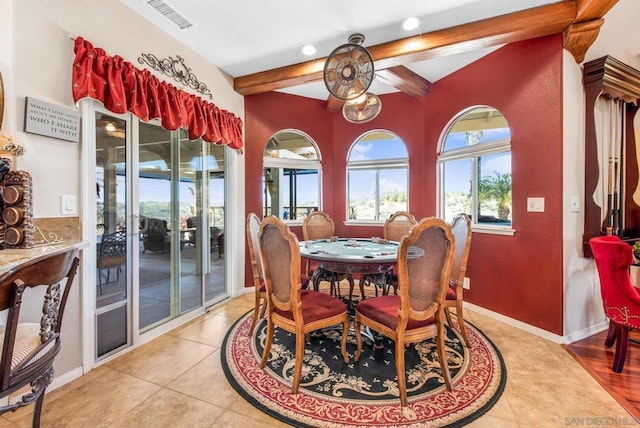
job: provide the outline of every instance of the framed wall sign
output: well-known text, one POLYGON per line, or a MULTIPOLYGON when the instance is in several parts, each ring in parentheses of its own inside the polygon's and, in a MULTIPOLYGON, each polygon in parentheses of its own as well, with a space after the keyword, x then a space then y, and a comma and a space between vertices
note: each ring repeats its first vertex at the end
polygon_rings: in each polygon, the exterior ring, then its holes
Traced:
POLYGON ((66 108, 32 98, 26 96, 25 105, 25 112, 24 131, 31 133, 74 142, 79 142, 80 120, 80 114, 75 110, 66 108))

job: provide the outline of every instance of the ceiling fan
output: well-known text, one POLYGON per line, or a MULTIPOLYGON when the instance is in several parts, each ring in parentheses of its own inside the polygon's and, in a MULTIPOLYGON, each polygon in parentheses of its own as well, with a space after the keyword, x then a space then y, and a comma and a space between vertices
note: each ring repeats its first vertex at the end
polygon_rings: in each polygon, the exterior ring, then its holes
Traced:
POLYGON ((380 113, 382 105, 380 98, 376 95, 371 93, 365 93, 359 98, 353 101, 349 101, 344 104, 342 110, 343 116, 348 122, 355 123, 365 123, 371 121, 380 113))
POLYGON ((374 78, 374 63, 371 54, 361 45, 364 41, 364 36, 358 32, 350 36, 347 43, 340 46, 333 50, 327 59, 324 66, 323 77, 326 86, 331 95, 341 100, 346 101, 353 100, 366 93, 374 78))

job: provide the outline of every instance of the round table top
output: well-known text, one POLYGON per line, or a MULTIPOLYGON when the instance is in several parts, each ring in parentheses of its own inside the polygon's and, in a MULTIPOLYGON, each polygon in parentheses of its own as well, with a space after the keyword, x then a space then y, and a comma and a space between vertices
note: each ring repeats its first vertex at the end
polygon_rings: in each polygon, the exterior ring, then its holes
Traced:
POLYGON ((397 259, 398 243, 393 241, 381 241, 385 243, 376 243, 369 239, 356 238, 350 239, 342 238, 336 241, 324 240, 300 241, 300 250, 301 256, 310 259, 321 261, 326 261, 344 263, 395 263, 397 259))

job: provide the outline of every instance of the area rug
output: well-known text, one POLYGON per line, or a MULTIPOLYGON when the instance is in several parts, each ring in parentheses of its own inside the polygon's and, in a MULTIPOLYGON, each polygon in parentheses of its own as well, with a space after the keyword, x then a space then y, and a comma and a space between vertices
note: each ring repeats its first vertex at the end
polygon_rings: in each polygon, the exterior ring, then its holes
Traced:
POLYGON ((259 322, 252 337, 248 336, 252 311, 243 316, 229 329, 223 343, 221 357, 223 369, 228 380, 238 393, 257 408, 279 420, 296 427, 462 427, 488 411, 497 401, 503 392, 506 379, 506 369, 501 355, 493 343, 478 329, 470 323, 466 324, 471 347, 465 349, 462 339, 455 329, 447 328, 446 346, 454 388, 453 392, 446 390, 438 362, 435 341, 429 340, 412 345, 405 350, 407 377, 408 406, 404 408, 400 405, 395 369, 393 342, 378 337, 364 338, 363 353, 358 363, 353 362, 356 345, 353 331, 349 332, 348 351, 351 357, 349 363, 344 363, 340 354, 341 327, 312 333, 305 346, 305 355, 299 392, 295 396, 291 392, 295 354, 295 336, 277 328, 268 363, 264 370, 259 367, 266 335, 266 321, 259 322))

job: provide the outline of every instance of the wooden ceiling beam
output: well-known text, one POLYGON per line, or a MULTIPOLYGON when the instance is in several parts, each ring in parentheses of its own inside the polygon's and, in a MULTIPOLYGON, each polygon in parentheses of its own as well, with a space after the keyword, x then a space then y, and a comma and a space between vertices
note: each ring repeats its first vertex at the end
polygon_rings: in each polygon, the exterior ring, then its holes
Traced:
POLYGON ((345 102, 345 101, 339 99, 331 95, 330 94, 326 102, 326 110, 330 112, 334 112, 341 111, 345 102))
MULTIPOLYGON (((585 52, 594 40, 601 24, 597 21, 619 0, 564 0, 559 2, 426 33, 421 35, 372 46, 367 48, 374 59, 376 72, 389 78, 395 74, 394 79, 400 79, 404 71, 383 73, 381 71, 411 63, 448 55, 560 33, 564 34, 565 46, 578 59, 581 52, 585 52)), ((323 70, 326 57, 310 61, 234 78, 234 88, 239 94, 246 95, 257 94, 322 80, 323 70)), ((413 85, 410 81, 402 84, 409 86, 413 85)))
POLYGON ((588 49, 596 39, 604 22, 603 17, 619 0, 577 0, 577 6, 575 21, 563 32, 563 47, 573 55, 576 62, 582 63, 588 49))
POLYGON ((376 71, 376 78, 410 96, 418 98, 426 95, 433 84, 404 66, 395 66, 376 71))

